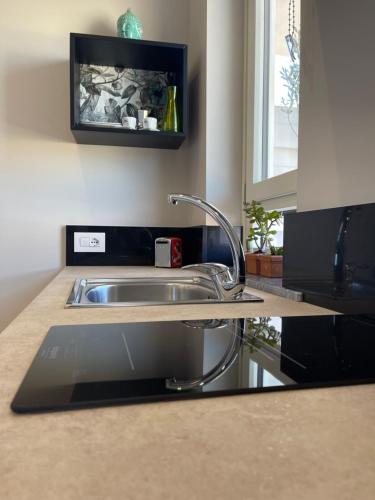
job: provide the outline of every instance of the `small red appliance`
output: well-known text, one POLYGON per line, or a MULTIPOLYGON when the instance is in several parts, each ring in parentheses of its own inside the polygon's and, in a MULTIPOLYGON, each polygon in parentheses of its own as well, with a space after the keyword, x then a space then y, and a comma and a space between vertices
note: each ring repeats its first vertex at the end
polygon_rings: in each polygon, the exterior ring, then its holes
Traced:
POLYGON ((178 268, 182 266, 182 242, 181 238, 175 237, 169 237, 165 238, 161 237, 155 240, 155 267, 159 267, 178 268))

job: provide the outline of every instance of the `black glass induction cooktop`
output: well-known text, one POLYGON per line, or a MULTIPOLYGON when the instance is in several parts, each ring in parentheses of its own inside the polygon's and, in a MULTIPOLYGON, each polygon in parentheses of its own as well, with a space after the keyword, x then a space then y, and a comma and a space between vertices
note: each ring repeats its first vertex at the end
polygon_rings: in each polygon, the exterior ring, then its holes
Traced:
POLYGON ((55 326, 49 330, 10 407, 16 412, 39 412, 157 401, 205 397, 287 389, 357 384, 375 382, 375 318, 364 315, 338 316, 239 318, 234 319, 117 324, 55 326))

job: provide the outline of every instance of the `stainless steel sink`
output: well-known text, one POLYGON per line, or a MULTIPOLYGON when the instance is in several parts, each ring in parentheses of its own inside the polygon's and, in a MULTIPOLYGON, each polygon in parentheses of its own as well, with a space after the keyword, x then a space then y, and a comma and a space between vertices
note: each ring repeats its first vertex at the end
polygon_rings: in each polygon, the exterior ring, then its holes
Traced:
POLYGON ((189 304, 247 302, 262 302, 261 298, 244 292, 239 297, 233 298, 220 299, 211 278, 202 277, 177 277, 173 278, 126 278, 80 279, 76 280, 65 307, 108 307, 154 305, 189 304))

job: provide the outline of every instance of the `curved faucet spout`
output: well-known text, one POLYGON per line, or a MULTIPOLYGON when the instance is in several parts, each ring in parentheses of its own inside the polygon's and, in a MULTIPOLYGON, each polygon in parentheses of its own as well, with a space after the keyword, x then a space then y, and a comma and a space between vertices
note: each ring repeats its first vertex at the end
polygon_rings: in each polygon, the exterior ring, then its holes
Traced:
POLYGON ((211 382, 216 380, 226 373, 235 361, 237 359, 239 351, 243 343, 244 327, 244 319, 234 319, 232 320, 221 320, 221 323, 214 322, 210 324, 203 324, 203 322, 197 322, 197 326, 188 324, 187 326, 191 326, 194 328, 201 327, 205 332, 205 329, 217 329, 222 327, 226 327, 230 336, 229 343, 223 356, 215 366, 205 374, 199 377, 189 380, 181 380, 174 377, 172 378, 166 379, 166 388, 171 390, 182 391, 187 391, 196 389, 200 389, 211 382))
MULTIPOLYGON (((228 274, 223 273, 220 281, 224 289, 232 292, 239 293, 243 291, 245 280, 245 260, 242 245, 239 237, 232 225, 224 215, 215 207, 197 196, 182 194, 168 194, 168 203, 176 205, 180 202, 186 202, 198 207, 211 216, 224 231, 228 237, 233 263, 233 271, 228 279, 228 274)), ((211 275, 218 274, 214 270, 211 275)), ((214 265, 212 264, 206 264, 207 266, 214 265)))

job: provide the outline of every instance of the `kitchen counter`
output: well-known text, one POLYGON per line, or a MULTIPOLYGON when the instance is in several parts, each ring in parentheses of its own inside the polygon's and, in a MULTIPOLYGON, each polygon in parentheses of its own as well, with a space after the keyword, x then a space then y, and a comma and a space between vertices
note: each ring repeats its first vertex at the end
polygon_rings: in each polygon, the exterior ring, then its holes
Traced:
POLYGON ((216 318, 243 316, 279 316, 332 314, 327 310, 304 303, 298 303, 257 290, 252 292, 264 299, 265 303, 136 307, 127 308, 63 309, 74 280, 79 277, 116 277, 178 274, 183 271, 148 268, 75 267, 64 269, 0 335, 0 498, 15 499, 220 499, 338 499, 373 499, 375 495, 375 385, 279 392, 76 411, 61 413, 18 415, 12 413, 9 405, 42 340, 51 325, 216 318))

